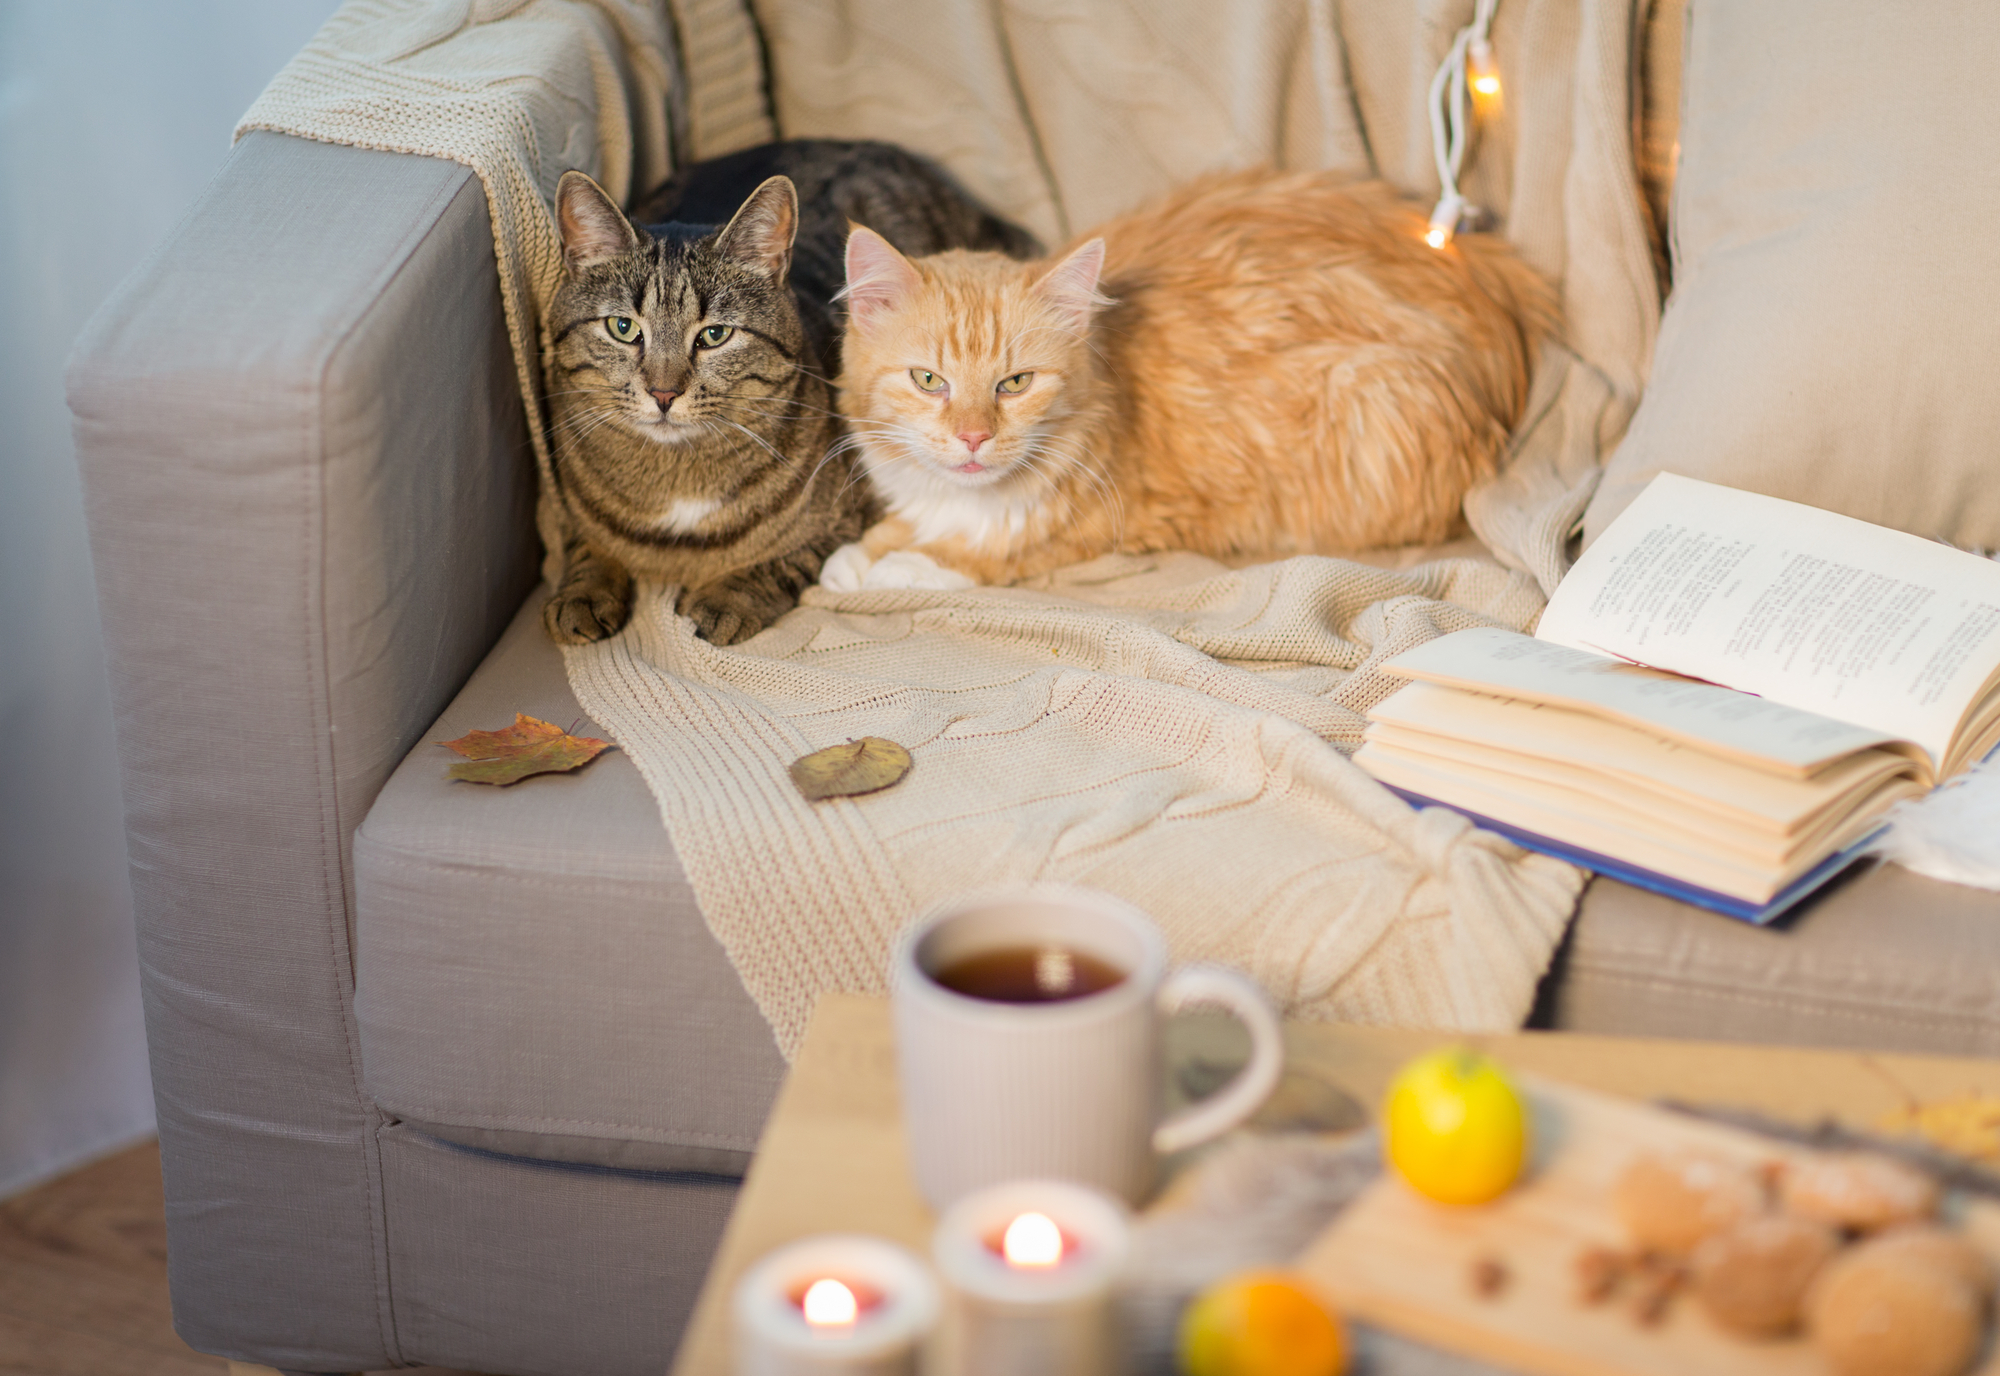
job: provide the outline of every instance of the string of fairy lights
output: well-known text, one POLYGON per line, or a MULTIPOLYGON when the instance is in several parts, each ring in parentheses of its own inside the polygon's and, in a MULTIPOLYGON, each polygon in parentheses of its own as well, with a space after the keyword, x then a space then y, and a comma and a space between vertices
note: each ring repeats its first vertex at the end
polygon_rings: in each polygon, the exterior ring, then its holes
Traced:
POLYGON ((1430 85, 1429 107, 1433 152, 1442 191, 1423 237, 1433 249, 1444 249, 1467 220, 1477 218, 1478 210, 1466 201, 1458 186, 1474 121, 1496 118, 1500 110, 1501 83, 1490 40, 1490 29, 1498 0, 1477 0, 1473 19, 1456 34, 1430 85))

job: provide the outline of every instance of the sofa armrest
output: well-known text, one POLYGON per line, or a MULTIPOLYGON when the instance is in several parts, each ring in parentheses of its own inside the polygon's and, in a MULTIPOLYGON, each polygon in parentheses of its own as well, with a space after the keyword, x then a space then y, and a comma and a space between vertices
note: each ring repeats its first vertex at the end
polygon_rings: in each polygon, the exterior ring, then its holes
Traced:
POLYGON ((503 319, 485 197, 475 176, 453 163, 254 134, 242 141, 192 213, 84 328, 67 379, 105 628, 119 738, 149 1040, 167 1187, 170 1260, 177 1327, 195 1348, 296 1370, 369 1370, 398 1361, 383 1258, 375 1114, 361 1092, 352 1012, 350 838, 381 785, 495 640, 535 579, 533 463, 503 319))

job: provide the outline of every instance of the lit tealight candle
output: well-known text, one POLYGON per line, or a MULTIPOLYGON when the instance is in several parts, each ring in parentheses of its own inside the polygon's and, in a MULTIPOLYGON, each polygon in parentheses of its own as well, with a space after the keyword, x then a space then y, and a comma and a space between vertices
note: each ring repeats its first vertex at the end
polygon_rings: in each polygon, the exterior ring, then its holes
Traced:
POLYGON ((854 1324, 859 1316, 859 1305, 855 1292, 846 1284, 833 1278, 823 1278, 812 1282, 801 1299, 802 1313, 808 1324, 818 1328, 854 1324))
POLYGON ((933 1257, 948 1289, 944 1369, 956 1376, 1090 1376, 1121 1370, 1122 1350, 1111 1293, 1129 1252, 1129 1225, 1123 1204, 1101 1191, 1062 1181, 1008 1181, 965 1197, 947 1211, 934 1234, 933 1257))
POLYGON ((922 1262, 904 1249, 879 1239, 844 1234, 806 1239, 771 1253, 744 1275, 735 1292, 735 1372, 745 1376, 914 1376, 921 1347, 936 1326, 940 1305, 937 1286, 922 1262))
POLYGON ((1037 1212, 1027 1212, 1017 1216, 1008 1224, 1003 1236, 1001 1252, 1008 1264, 1015 1267, 1045 1267, 1058 1265, 1063 1258, 1064 1246, 1059 1228, 1047 1215, 1037 1212))

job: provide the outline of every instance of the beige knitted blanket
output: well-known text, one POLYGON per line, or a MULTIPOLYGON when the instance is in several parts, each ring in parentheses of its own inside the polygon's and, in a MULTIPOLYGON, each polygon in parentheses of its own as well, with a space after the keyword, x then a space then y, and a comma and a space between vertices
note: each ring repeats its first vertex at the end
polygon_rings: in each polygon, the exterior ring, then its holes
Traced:
POLYGON ((642 601, 626 633, 567 654, 571 680, 586 711, 615 734, 651 784, 703 912, 789 1055, 822 991, 882 992, 893 936, 917 910, 959 889, 1030 879, 1065 879, 1122 894, 1160 921, 1177 958, 1219 960, 1251 972, 1292 1016, 1489 1030, 1518 1027, 1581 887, 1577 869, 1521 850, 1443 810, 1411 811, 1327 744, 1358 745, 1365 708, 1395 686, 1375 668, 1383 658, 1444 632, 1478 624, 1528 625, 1543 602, 1532 580, 1484 561, 1450 560, 1400 572, 1309 557, 1236 571, 1184 554, 1151 558, 1118 555, 1065 571, 1033 588, 807 594, 802 607, 745 645, 721 649, 697 638, 663 594, 642 601), (916 762, 902 783, 864 798, 808 804, 786 776, 798 755, 866 734, 904 743, 916 762))
MULTIPOLYGON (((1475 531, 1506 565, 1458 560, 1401 571, 1310 558, 1232 572, 1189 556, 1101 560, 1029 588, 807 595, 805 606, 747 645, 722 650, 694 638, 663 589, 646 590, 626 633, 566 656, 578 698, 640 764, 706 916, 789 1055, 820 991, 880 989, 895 930, 922 906, 954 889, 1011 879, 1063 878, 1119 892, 1158 916, 1179 958, 1218 958, 1251 971, 1294 1015, 1486 1029, 1518 1025, 1575 901, 1581 874, 1437 812, 1414 813, 1346 761, 1366 707, 1390 688, 1374 666, 1403 647, 1466 624, 1527 625, 1566 566, 1564 539, 1637 400, 1660 306, 1632 156, 1627 0, 1502 0, 1494 36, 1507 86, 1506 118, 1482 131, 1465 189, 1562 288, 1571 334, 1547 359, 1506 471, 1467 503, 1475 531), (902 741, 918 763, 896 788, 862 799, 807 805, 785 775, 796 755, 866 733, 902 741)), ((1261 161, 1383 175, 1417 196, 1434 195, 1423 89, 1474 0, 922 0, 755 0, 779 124, 788 135, 892 138, 938 157, 998 207, 1056 240, 1201 170, 1261 161)), ((582 166, 619 196, 653 183, 677 156, 708 156, 770 136, 758 39, 739 0, 350 0, 247 114, 242 126, 464 161, 483 178, 530 426, 544 464, 537 329, 560 262, 548 201, 561 170, 582 166)))

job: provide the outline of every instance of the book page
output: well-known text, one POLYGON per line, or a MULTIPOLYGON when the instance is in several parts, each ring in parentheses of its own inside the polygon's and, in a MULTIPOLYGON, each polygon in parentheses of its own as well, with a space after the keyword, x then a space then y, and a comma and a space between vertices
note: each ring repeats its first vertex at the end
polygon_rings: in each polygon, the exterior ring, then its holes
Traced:
POLYGON ((1663 473, 1603 533, 1559 586, 1538 627, 1536 638, 1689 675, 1916 741, 1938 766, 1946 761, 1957 727, 2000 667, 2000 563, 1835 513, 1663 473))
POLYGON ((1734 832, 1790 837, 1810 828, 1828 813, 1889 776, 1911 774, 1919 767, 1907 755, 1876 749, 1858 751, 1802 779, 1739 764, 1603 718, 1555 706, 1465 692, 1415 680, 1369 710, 1368 741, 1449 756, 1461 751, 1502 752, 1520 759, 1522 768, 1550 767, 1599 777, 1605 797, 1669 799, 1734 832))
POLYGON ((1595 654, 1498 628, 1478 628, 1454 633, 1407 650, 1382 666, 1387 674, 1528 701, 1549 703, 1651 729, 1660 736, 1795 777, 1807 776, 1859 750, 1893 744, 1897 737, 1712 684, 1648 670, 1595 654))

